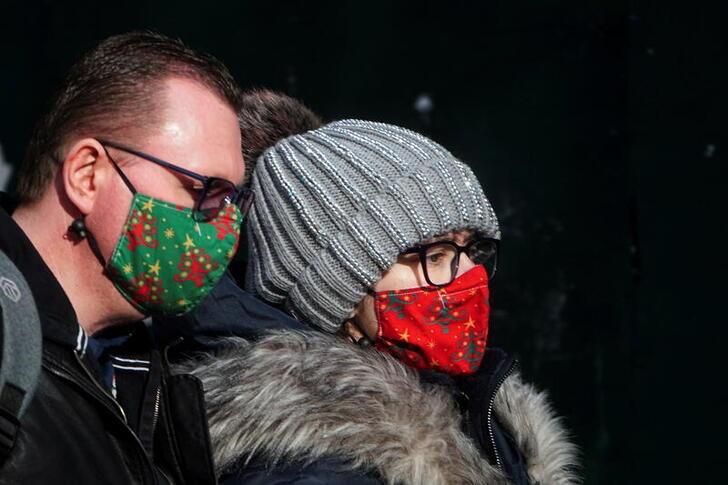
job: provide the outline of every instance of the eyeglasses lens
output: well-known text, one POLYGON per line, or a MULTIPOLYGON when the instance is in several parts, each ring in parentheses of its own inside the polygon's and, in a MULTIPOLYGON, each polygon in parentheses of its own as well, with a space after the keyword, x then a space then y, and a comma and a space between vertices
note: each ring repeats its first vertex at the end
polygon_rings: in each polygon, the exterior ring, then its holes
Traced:
POLYGON ((437 285, 445 285, 451 282, 453 278, 453 274, 456 270, 456 260, 458 253, 457 249, 453 245, 444 243, 428 247, 425 253, 425 267, 430 284, 437 285))
POLYGON ((223 179, 211 178, 207 182, 202 192, 196 205, 195 216, 196 220, 209 220, 215 218, 226 203, 230 202, 230 198, 234 195, 236 188, 231 182, 223 179))
POLYGON ((486 239, 481 239, 473 242, 469 247, 468 256, 477 264, 484 266, 488 275, 489 279, 493 278, 497 269, 497 246, 494 241, 486 239))

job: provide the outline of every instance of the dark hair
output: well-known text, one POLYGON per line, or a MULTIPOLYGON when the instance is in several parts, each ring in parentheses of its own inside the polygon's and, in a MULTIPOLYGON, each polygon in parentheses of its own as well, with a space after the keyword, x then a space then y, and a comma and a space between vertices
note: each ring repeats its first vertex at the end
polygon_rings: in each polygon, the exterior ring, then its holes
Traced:
POLYGON ((300 101, 284 94, 266 89, 253 89, 243 93, 241 110, 239 112, 239 119, 241 131, 243 156, 246 164, 246 184, 249 180, 254 170, 255 162, 265 149, 272 146, 279 140, 315 129, 322 125, 322 120, 300 101))
POLYGON ((48 187, 58 167, 59 149, 72 137, 90 136, 113 139, 127 139, 141 136, 158 122, 163 106, 163 97, 159 95, 165 81, 171 77, 189 78, 208 88, 238 112, 241 106, 240 92, 238 86, 225 66, 212 56, 192 50, 179 40, 170 38, 158 33, 144 31, 127 33, 109 37, 79 59, 68 71, 48 110, 38 123, 33 134, 19 175, 17 194, 21 202, 27 203, 39 199, 48 187))

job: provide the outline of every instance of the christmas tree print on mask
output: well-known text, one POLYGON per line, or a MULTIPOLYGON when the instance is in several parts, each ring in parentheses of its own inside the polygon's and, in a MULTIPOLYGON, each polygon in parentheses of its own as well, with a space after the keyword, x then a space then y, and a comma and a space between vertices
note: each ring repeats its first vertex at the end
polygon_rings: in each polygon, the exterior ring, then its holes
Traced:
POLYGON ((483 336, 474 329, 469 330, 465 332, 457 344, 455 350, 451 356, 452 363, 464 363, 470 371, 475 372, 479 367, 485 354, 488 329, 486 326, 483 336))
POLYGON ((406 312, 405 307, 416 302, 419 293, 404 294, 394 291, 395 292, 390 292, 378 299, 377 304, 379 312, 382 313, 392 312, 399 318, 406 318, 407 313, 406 312))
POLYGON ((107 266, 107 273, 119 292, 142 313, 168 316, 181 315, 193 309, 211 290, 223 275, 237 248, 242 216, 236 205, 228 204, 213 220, 202 222, 195 221, 192 216, 192 210, 138 193, 133 198, 122 234, 107 266))
POLYGON ((135 209, 132 212, 127 225, 127 229, 126 233, 128 242, 127 249, 134 251, 136 247, 142 245, 151 248, 156 248, 158 245, 158 241, 156 238, 157 229, 156 224, 156 218, 149 214, 135 209))
POLYGON ((443 334, 449 333, 449 326, 454 323, 463 320, 467 317, 467 309, 458 309, 458 306, 449 301, 450 298, 446 291, 439 291, 439 300, 433 301, 428 309, 429 316, 427 316, 424 322, 429 325, 439 325, 443 334))
POLYGON ((198 287, 203 286, 206 275, 217 269, 219 265, 212 259, 210 255, 205 253, 204 249, 200 248, 195 248, 181 255, 181 261, 177 266, 180 273, 174 275, 173 279, 177 282, 182 282, 191 281, 198 287))
POLYGON ((375 347, 396 357, 405 363, 418 369, 435 369, 451 374, 471 374, 477 371, 483 359, 486 347, 490 306, 487 274, 483 266, 475 266, 448 285, 438 289, 429 287, 375 293, 375 304, 377 319, 379 325, 375 347))

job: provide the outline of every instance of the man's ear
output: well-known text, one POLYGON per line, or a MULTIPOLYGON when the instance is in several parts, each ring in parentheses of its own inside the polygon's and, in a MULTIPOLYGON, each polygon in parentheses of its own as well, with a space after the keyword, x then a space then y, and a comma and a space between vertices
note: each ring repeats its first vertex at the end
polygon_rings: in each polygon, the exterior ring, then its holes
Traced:
POLYGON ((107 163, 97 163, 101 161, 106 161, 107 154, 104 148, 95 138, 85 138, 75 142, 67 152, 62 164, 61 174, 63 186, 66 195, 70 202, 79 210, 82 215, 86 215, 90 213, 99 196, 99 190, 109 177, 109 167, 107 163))

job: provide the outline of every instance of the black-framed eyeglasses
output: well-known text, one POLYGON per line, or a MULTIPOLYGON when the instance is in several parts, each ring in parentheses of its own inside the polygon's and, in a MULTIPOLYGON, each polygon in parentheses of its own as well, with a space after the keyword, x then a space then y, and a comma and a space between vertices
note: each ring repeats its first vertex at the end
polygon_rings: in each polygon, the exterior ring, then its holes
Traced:
POLYGON ((498 240, 489 238, 479 238, 473 240, 464 246, 459 245, 451 240, 447 240, 418 245, 402 253, 403 255, 410 254, 418 254, 421 267, 426 281, 430 286, 441 287, 450 284, 456 277, 458 272, 461 253, 466 253, 474 263, 484 265, 490 281, 494 278, 497 270, 498 240))
MULTIPOLYGON (((252 204, 253 198, 253 191, 245 187, 239 188, 232 182, 222 178, 206 176, 199 174, 153 156, 117 143, 102 139, 97 140, 102 144, 126 152, 199 181, 203 184, 199 191, 192 211, 194 219, 198 221, 207 221, 216 217, 227 204, 233 204, 237 206, 242 214, 246 214, 252 204)), ((109 157, 113 165, 131 191, 136 194, 136 190, 118 166, 114 160, 109 157)))

